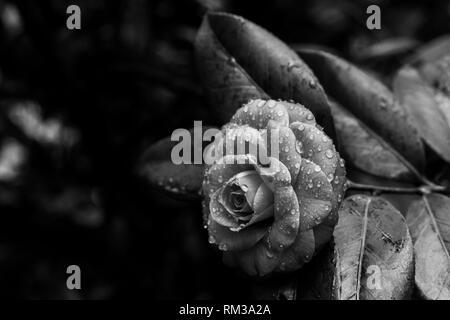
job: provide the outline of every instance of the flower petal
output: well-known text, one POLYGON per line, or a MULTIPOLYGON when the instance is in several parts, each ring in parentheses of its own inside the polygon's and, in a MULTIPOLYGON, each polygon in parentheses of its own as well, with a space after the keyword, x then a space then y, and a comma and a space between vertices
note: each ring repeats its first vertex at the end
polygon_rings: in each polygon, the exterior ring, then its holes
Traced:
POLYGON ((298 198, 300 209, 300 230, 302 231, 307 230, 321 223, 324 218, 329 214, 332 208, 333 190, 330 183, 324 173, 319 166, 307 159, 303 158, 301 165, 300 173, 294 185, 295 191, 298 198))
MULTIPOLYGON (((212 165, 206 168, 203 182, 203 192, 205 196, 210 196, 217 190, 222 187, 223 183, 231 178, 240 172, 245 171, 251 170, 255 167, 249 163, 245 164, 240 164, 237 159, 238 157, 233 156, 229 155, 222 158, 212 165)), ((246 159, 246 157, 240 157, 246 159)))
POLYGON ((269 167, 256 166, 256 170, 258 171, 268 187, 274 192, 274 221, 269 232, 267 242, 270 247, 277 251, 281 250, 282 248, 291 245, 296 236, 299 223, 299 206, 297 197, 291 184, 291 179, 290 174, 286 166, 278 160, 274 158, 270 158, 271 162, 269 167))
POLYGON ((290 173, 292 181, 295 181, 296 178, 300 169, 301 157, 300 153, 297 150, 297 141, 295 136, 291 129, 287 127, 284 127, 275 122, 270 121, 268 127, 267 134, 263 137, 267 146, 268 154, 274 157, 278 156, 278 158, 288 169, 290 173), (273 146, 277 148, 277 150, 273 150, 273 146), (277 145, 274 144, 278 141, 277 145), (279 153, 276 155, 273 153, 279 153))
POLYGON ((278 271, 288 272, 297 270, 304 264, 310 261, 314 255, 315 249, 315 241, 314 234, 313 230, 306 230, 306 231, 298 233, 296 238, 293 244, 282 253, 277 270, 278 271))
POLYGON ((334 191, 335 199, 333 204, 336 209, 341 202, 342 202, 346 187, 346 173, 345 164, 344 160, 340 157, 339 153, 337 153, 338 163, 335 173, 335 176, 332 182, 332 186, 334 191))
POLYGON ((229 125, 224 127, 222 133, 223 133, 222 137, 215 142, 215 150, 223 156, 228 155, 247 155, 249 154, 259 159, 260 155, 265 156, 267 153, 265 143, 259 131, 258 130, 247 125, 239 126, 233 126, 229 125))
POLYGON ((269 120, 273 120, 278 122, 285 126, 289 126, 289 116, 287 111, 284 105, 274 100, 262 100, 258 99, 256 100, 251 100, 245 105, 237 111, 230 121, 231 123, 235 123, 239 125, 248 125, 254 128, 258 129, 262 129, 266 128, 269 120))
POLYGON ((239 223, 236 218, 234 218, 220 202, 219 198, 222 192, 223 188, 222 188, 214 192, 210 199, 209 205, 210 217, 219 224, 225 227, 232 228, 239 228, 239 223))
POLYGON ((307 124, 314 125, 316 124, 315 118, 312 112, 301 104, 297 103, 285 102, 283 101, 282 103, 286 108, 288 112, 289 116, 289 123, 300 122, 307 124))
POLYGON ((253 204, 255 196, 257 192, 260 187, 264 183, 262 179, 259 175, 256 170, 252 170, 248 171, 245 171, 238 174, 234 177, 236 184, 242 188, 245 192, 245 196, 248 202, 254 210, 254 206, 253 204))
POLYGON ((334 173, 336 169, 338 161, 337 153, 332 141, 323 131, 312 125, 296 122, 289 125, 298 140, 301 144, 303 152, 302 157, 310 160, 321 167, 322 171, 326 174, 328 181, 332 181, 334 178, 334 173))
POLYGON ((267 231, 267 227, 263 226, 254 226, 248 227, 237 232, 230 231, 229 229, 219 224, 211 218, 208 222, 208 229, 210 238, 210 242, 216 243, 221 251, 239 251, 248 249, 254 246, 263 238, 267 231))

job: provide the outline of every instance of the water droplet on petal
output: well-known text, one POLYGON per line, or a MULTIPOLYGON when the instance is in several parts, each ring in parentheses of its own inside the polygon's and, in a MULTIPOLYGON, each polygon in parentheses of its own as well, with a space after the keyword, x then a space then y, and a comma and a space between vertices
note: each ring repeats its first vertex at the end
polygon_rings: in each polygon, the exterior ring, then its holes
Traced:
POLYGON ((334 175, 331 173, 327 175, 327 179, 330 183, 334 178, 334 175))
POLYGON ((334 155, 332 150, 330 149, 328 149, 325 153, 326 157, 330 159, 333 158, 334 155))
POLYGON ((320 172, 321 171, 321 167, 317 165, 316 165, 314 169, 315 172, 320 172))
POLYGON ((268 102, 268 106, 269 108, 273 108, 276 104, 277 103, 273 100, 269 100, 268 102))
POLYGON ((264 100, 260 100, 257 105, 258 107, 262 107, 265 103, 265 101, 264 100))
POLYGON ((314 116, 310 113, 309 112, 306 118, 306 119, 310 121, 314 119, 314 116))
POLYGON ((304 153, 303 152, 303 147, 302 142, 297 140, 295 145, 296 151, 300 154, 304 153))

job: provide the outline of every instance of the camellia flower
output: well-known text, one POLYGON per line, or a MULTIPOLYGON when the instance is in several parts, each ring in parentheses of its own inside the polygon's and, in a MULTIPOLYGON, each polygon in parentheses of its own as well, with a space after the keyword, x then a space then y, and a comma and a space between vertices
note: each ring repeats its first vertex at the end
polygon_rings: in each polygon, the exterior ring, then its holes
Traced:
POLYGON ((264 276, 273 272, 294 271, 312 259, 313 255, 331 238, 337 219, 337 211, 344 192, 345 180, 345 170, 343 162, 330 139, 316 123, 313 114, 302 105, 282 101, 266 100, 252 100, 236 112, 229 123, 222 128, 222 133, 210 146, 220 157, 206 167, 203 183, 204 199, 203 203, 204 217, 209 235, 209 242, 217 245, 223 252, 224 262, 231 266, 238 266, 251 276, 264 276))

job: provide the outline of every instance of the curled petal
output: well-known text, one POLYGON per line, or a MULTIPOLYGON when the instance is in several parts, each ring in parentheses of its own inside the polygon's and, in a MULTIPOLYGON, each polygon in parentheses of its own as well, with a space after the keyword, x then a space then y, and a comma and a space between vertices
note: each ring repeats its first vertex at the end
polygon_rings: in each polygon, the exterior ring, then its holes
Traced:
POLYGON ((326 176, 319 166, 308 160, 303 158, 302 160, 300 172, 294 187, 298 198, 300 209, 300 219, 301 223, 300 228, 301 231, 307 230, 321 223, 327 216, 330 212, 332 208, 333 192, 331 185, 326 176))
POLYGON ((310 261, 314 255, 315 249, 315 239, 313 230, 306 230, 298 233, 296 238, 293 244, 282 253, 277 270, 287 272, 293 271, 298 269, 304 264, 310 261))
POLYGON ((206 168, 204 176, 203 185, 203 192, 206 196, 210 196, 220 188, 222 187, 224 182, 228 180, 240 172, 245 171, 251 170, 254 168, 252 164, 246 163, 240 164, 236 156, 225 156, 212 165, 206 168))
POLYGON ((287 111, 283 104, 274 100, 262 100, 258 99, 256 100, 252 100, 250 101, 236 112, 236 113, 232 118, 230 122, 235 123, 239 125, 248 125, 254 128, 259 129, 263 129, 267 127, 269 120, 273 120, 285 126, 289 126, 289 116, 287 111))
POLYGON ((296 138, 294 134, 290 128, 281 126, 277 123, 269 122, 267 133, 263 138, 266 140, 267 149, 269 153, 269 155, 274 156, 277 154, 278 158, 282 163, 286 165, 290 173, 292 181, 295 181, 296 178, 300 169, 301 157, 300 153, 297 150, 297 142, 296 138))
POLYGON ((273 193, 263 182, 259 187, 253 199, 252 206, 254 212, 250 220, 245 226, 249 226, 256 223, 267 219, 274 216, 274 208, 273 204, 274 198, 273 193))
POLYGON ((215 149, 219 157, 227 155, 252 155, 258 159, 260 155, 266 155, 267 153, 264 141, 260 133, 257 129, 247 126, 239 126, 235 127, 231 126, 224 127, 224 128, 222 137, 215 142, 215 149))
POLYGON ((223 189, 222 188, 213 193, 210 199, 209 205, 210 217, 216 222, 221 225, 225 227, 232 228, 239 228, 240 225, 236 218, 232 216, 220 202, 219 199, 221 193, 223 189))
POLYGON ((268 187, 273 191, 275 190, 276 186, 280 186, 289 185, 291 182, 291 177, 289 171, 285 165, 277 159, 270 157, 268 166, 259 166, 255 159, 253 161, 254 167, 268 187))
POLYGON ((321 167, 322 171, 326 174, 329 181, 333 180, 338 160, 337 153, 331 139, 327 137, 323 131, 312 125, 296 122, 289 125, 298 140, 301 144, 303 152, 302 157, 310 160, 321 167))
POLYGON ((342 202, 344 193, 345 193, 346 183, 346 174, 345 163, 338 153, 337 156, 338 160, 338 164, 335 172, 333 181, 331 182, 334 192, 334 194, 335 198, 333 204, 333 208, 337 208, 340 203, 342 202))
POLYGON ((302 105, 297 103, 283 102, 282 102, 285 106, 288 112, 289 116, 289 123, 300 122, 307 124, 314 125, 316 125, 315 117, 314 117, 313 113, 302 105))

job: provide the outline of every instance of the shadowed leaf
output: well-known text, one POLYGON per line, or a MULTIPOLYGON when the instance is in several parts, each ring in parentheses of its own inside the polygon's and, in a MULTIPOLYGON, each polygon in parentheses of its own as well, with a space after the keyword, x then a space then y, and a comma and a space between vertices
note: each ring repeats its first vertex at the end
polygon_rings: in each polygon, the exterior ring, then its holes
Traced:
POLYGON ((424 168, 424 151, 422 143, 417 131, 404 110, 395 100, 390 90, 383 85, 380 81, 340 58, 329 53, 313 50, 301 50, 300 55, 313 69, 327 92, 341 105, 361 122, 379 136, 384 146, 396 154, 398 160, 420 179, 424 168))

